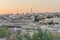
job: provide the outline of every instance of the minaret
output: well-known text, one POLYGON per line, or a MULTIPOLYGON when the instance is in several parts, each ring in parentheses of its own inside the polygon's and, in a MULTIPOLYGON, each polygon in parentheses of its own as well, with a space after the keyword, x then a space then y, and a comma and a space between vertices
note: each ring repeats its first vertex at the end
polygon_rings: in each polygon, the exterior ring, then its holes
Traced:
POLYGON ((19 12, 17 12, 16 15, 19 15, 19 12))
POLYGON ((31 9, 31 14, 32 12, 32 7, 31 9))

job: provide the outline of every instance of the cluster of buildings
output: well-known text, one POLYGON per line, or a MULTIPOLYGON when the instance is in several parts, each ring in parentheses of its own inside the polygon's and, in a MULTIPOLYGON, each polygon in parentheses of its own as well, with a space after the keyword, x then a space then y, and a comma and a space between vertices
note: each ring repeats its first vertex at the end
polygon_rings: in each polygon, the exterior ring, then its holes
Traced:
POLYGON ((48 29, 48 31, 54 32, 52 31, 56 32, 60 32, 60 27, 59 29, 60 25, 60 21, 59 23, 60 19, 60 13, 58 12, 56 13, 29 13, 23 14, 25 13, 21 14, 12 14, 0 15, 0 26, 5 26, 9 27, 9 30, 14 31, 19 30, 25 32, 30 32, 34 31, 39 27, 41 27, 44 31, 44 29, 48 29), (40 21, 36 22, 34 21, 35 19, 36 14, 38 16, 39 20, 40 21))

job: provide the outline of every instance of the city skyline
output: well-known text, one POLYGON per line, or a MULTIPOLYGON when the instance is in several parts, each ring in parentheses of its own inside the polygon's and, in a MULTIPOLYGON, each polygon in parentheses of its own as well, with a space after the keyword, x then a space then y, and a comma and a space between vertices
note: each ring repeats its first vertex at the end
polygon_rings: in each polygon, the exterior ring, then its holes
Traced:
POLYGON ((0 0, 0 14, 2 14, 6 13, 4 14, 9 13, 15 13, 19 12, 19 13, 32 12, 30 10, 32 7, 32 11, 35 12, 56 12, 60 11, 60 0, 0 0))

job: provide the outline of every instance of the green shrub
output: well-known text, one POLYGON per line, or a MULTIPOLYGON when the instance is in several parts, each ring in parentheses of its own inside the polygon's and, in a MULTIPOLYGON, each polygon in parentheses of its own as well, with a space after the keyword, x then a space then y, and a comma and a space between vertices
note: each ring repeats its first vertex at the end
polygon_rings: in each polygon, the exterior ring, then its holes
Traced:
POLYGON ((18 40, 23 40, 21 35, 17 35, 16 38, 18 40))
POLYGON ((8 37, 10 34, 9 30, 7 28, 3 27, 1 27, 0 30, 0 38, 8 37))
POLYGON ((55 36, 54 38, 53 34, 47 32, 47 30, 45 31, 41 31, 43 30, 39 29, 38 28, 37 33, 34 33, 33 38, 33 40, 54 40, 55 36))
POLYGON ((53 34, 48 32, 46 29, 46 31, 42 31, 39 27, 39 29, 37 29, 37 32, 33 32, 35 33, 31 36, 30 37, 27 33, 27 35, 23 35, 22 37, 22 35, 18 35, 17 39, 20 40, 55 40, 59 39, 60 40, 60 37, 54 36, 53 35, 53 34))

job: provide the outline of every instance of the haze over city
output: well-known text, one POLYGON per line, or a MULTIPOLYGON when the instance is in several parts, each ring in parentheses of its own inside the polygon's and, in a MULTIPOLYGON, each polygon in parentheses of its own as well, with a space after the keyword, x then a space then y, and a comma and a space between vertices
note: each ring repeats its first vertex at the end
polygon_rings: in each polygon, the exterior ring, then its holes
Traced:
POLYGON ((35 12, 56 12, 60 11, 60 0, 0 0, 0 14, 15 13, 17 13, 17 12, 21 13, 30 12, 31 7, 34 13, 35 12))
POLYGON ((60 40, 60 0, 0 0, 0 40, 60 40))

